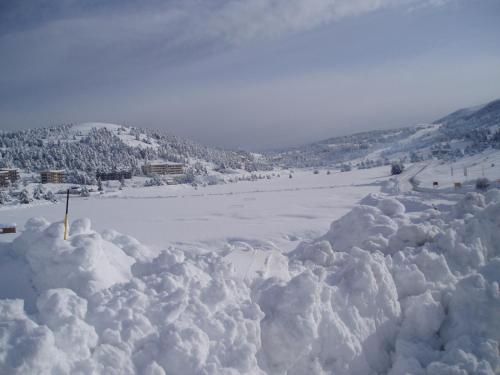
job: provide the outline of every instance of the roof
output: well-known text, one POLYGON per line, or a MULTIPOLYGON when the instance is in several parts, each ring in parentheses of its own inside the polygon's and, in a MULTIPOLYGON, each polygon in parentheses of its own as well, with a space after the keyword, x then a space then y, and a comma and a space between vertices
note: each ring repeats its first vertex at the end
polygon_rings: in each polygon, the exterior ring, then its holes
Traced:
POLYGON ((165 162, 158 162, 154 163, 144 164, 144 166, 162 166, 166 165, 173 166, 183 166, 185 165, 181 163, 165 162))
POLYGON ((11 227, 16 227, 16 223, 12 222, 8 223, 0 223, 0 228, 11 227))

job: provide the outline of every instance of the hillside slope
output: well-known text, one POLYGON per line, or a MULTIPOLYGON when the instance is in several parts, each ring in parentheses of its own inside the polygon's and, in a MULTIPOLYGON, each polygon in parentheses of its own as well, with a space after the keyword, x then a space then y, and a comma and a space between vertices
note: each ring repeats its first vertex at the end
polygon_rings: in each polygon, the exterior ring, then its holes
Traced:
POLYGON ((94 123, 75 125, 64 125, 11 132, 0 133, 0 167, 16 167, 28 171, 36 171, 44 169, 60 169, 93 172, 99 170, 130 169, 135 173, 140 172, 140 166, 147 161, 158 161, 180 162, 192 167, 196 172, 212 168, 243 168, 254 170, 259 168, 259 163, 251 153, 221 150, 202 145, 193 141, 170 135, 158 130, 142 129, 113 124, 94 123))
POLYGON ((381 130, 359 133, 347 136, 335 137, 302 146, 271 152, 267 156, 276 163, 288 167, 308 167, 331 166, 340 163, 354 162, 361 166, 373 166, 387 163, 391 160, 402 160, 419 161, 434 157, 441 159, 454 160, 465 155, 472 155, 490 148, 500 148, 500 99, 480 106, 458 110, 432 124, 421 124, 403 128, 387 130, 381 130))

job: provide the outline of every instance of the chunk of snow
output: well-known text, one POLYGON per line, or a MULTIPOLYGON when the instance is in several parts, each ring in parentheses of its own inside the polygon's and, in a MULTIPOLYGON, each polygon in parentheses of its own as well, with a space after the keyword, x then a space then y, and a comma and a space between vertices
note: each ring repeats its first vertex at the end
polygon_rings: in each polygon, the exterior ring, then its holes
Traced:
POLYGON ((391 217, 399 216, 405 213, 405 206, 397 200, 393 198, 387 198, 380 201, 377 206, 382 212, 383 214, 388 216, 391 217))
POLYGON ((91 230, 89 220, 79 220, 72 224, 68 241, 63 240, 64 228, 63 222, 50 224, 42 218, 28 220, 25 231, 11 243, 14 255, 19 255, 23 257, 32 273, 32 279, 35 289, 39 292, 55 288, 67 288, 71 289, 81 296, 87 297, 99 290, 107 288, 117 283, 126 282, 132 277, 131 266, 136 260, 126 255, 120 248, 109 242, 104 240, 99 234, 91 230))

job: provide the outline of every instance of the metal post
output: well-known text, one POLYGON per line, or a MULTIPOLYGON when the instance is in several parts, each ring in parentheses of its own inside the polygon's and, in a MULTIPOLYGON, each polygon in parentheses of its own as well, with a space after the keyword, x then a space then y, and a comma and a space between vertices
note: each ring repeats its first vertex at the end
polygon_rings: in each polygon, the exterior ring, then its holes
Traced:
POLYGON ((68 228, 68 217, 69 199, 69 194, 70 192, 68 188, 67 192, 66 207, 64 221, 64 240, 67 240, 68 228))

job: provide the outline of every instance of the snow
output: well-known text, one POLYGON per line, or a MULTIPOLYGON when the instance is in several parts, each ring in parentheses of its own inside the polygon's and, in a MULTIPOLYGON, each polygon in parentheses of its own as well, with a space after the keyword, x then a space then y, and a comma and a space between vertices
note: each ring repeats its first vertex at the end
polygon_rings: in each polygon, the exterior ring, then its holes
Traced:
POLYGON ((454 163, 434 161, 418 164, 427 166, 416 176, 425 183, 420 187, 432 188, 432 182, 436 180, 441 188, 452 188, 455 182, 462 183, 462 185, 473 184, 477 178, 484 177, 494 181, 500 177, 500 151, 491 149, 473 156, 462 158, 454 163), (464 168, 467 168, 467 176, 464 176, 464 168))
POLYGON ((146 148, 151 148, 156 149, 159 147, 158 143, 153 140, 149 140, 150 143, 145 142, 147 137, 143 134, 140 134, 138 140, 134 135, 130 134, 130 128, 123 125, 110 123, 92 122, 84 123, 76 124, 71 127, 71 131, 78 134, 85 135, 89 133, 93 129, 106 129, 112 133, 116 135, 127 145, 131 147, 146 148))
MULTIPOLYGON (((297 246, 297 240, 317 236, 328 229, 330 223, 348 211, 365 195, 381 189, 376 181, 388 178, 388 168, 384 167, 361 171, 357 170, 347 173, 338 172, 327 175, 324 170, 318 175, 314 175, 312 170, 294 171, 292 180, 284 170, 279 177, 253 181, 245 181, 195 188, 188 185, 167 185, 155 187, 128 187, 101 195, 94 195, 89 198, 70 197, 70 219, 91 218, 94 227, 98 230, 113 229, 132 236, 151 248, 162 248, 167 243, 190 243, 195 242, 212 243, 221 241, 233 243, 239 240, 246 242, 257 239, 262 243, 267 241, 289 249, 297 246)), ((58 204, 32 206, 24 205, 6 209, 0 208, 2 220, 18 222, 18 231, 22 231, 27 218, 40 215, 51 221, 61 220, 64 214, 64 199, 58 204)))
POLYGON ((32 206, 1 211, 7 221, 19 222, 20 233, 6 236, 0 246, 0 373, 17 374, 30 373, 179 374, 496 374, 500 366, 499 344, 500 340, 500 191, 494 188, 486 192, 456 191, 447 187, 425 188, 434 176, 422 173, 440 169, 440 165, 417 166, 390 182, 395 189, 388 188, 388 167, 342 173, 314 175, 311 169, 295 171, 293 176, 195 189, 185 186, 166 186, 139 189, 127 188, 111 196, 72 199, 70 214, 72 219, 68 241, 62 240, 61 205, 32 206), (417 173, 424 187, 415 191, 396 188, 417 173))
POLYGON ((110 123, 94 122, 87 122, 89 123, 84 123, 76 124, 71 127, 71 130, 75 132, 80 132, 83 134, 85 134, 89 132, 93 129, 106 129, 110 131, 116 131, 122 127, 122 125, 114 124, 110 123))
POLYGON ((57 222, 51 224, 43 218, 32 218, 26 224, 24 232, 11 243, 11 252, 22 259, 25 263, 31 274, 30 278, 37 293, 57 287, 69 288, 81 295, 86 297, 98 291, 109 287, 118 282, 125 282, 131 278, 131 267, 135 260, 127 255, 122 249, 102 239, 101 235, 90 229, 90 220, 76 220, 71 224, 69 241, 63 241, 64 223, 57 222))

